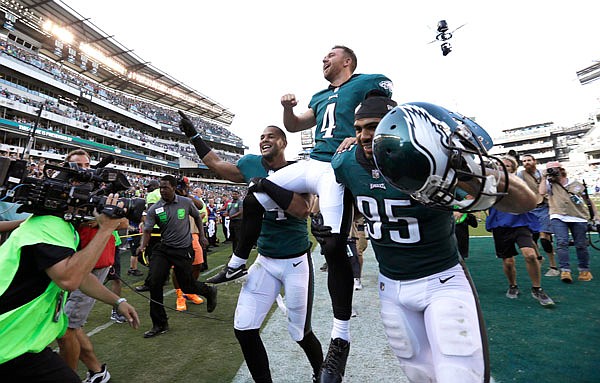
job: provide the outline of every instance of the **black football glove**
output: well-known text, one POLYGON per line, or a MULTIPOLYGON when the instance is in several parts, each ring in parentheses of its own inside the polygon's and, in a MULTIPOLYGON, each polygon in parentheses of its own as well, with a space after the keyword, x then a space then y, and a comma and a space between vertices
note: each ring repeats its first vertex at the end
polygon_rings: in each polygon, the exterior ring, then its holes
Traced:
POLYGON ((331 237, 332 235, 331 230, 333 229, 329 226, 325 226, 322 215, 320 212, 315 214, 311 214, 311 232, 317 241, 322 245, 323 245, 327 237, 331 237))
POLYGON ((263 177, 254 177, 250 179, 248 190, 249 193, 256 193, 265 192, 264 187, 263 189, 262 183, 263 177))
POLYGON ((195 128, 193 123, 183 112, 179 110, 178 112, 181 117, 181 119, 179 123, 179 127, 182 132, 189 138, 191 138, 197 135, 198 133, 195 128))

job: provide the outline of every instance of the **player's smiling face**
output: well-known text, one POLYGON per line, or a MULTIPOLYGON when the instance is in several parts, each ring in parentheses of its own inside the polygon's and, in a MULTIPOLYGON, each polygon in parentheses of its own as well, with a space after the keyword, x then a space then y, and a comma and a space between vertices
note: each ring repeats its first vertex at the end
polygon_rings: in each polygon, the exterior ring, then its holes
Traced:
POLYGON ((345 55, 343 49, 337 48, 330 51, 323 59, 323 72, 324 78, 331 82, 333 81, 342 70, 349 59, 345 55))
POLYGON ((262 156, 268 159, 273 158, 281 153, 286 145, 286 141, 279 131, 275 128, 267 127, 263 132, 260 137, 260 141, 259 145, 262 156))
POLYGON ((363 118, 355 121, 354 125, 357 139, 357 143, 362 146, 364 152, 367 159, 372 159, 373 157, 372 143, 374 134, 378 124, 381 120, 381 118, 363 118))

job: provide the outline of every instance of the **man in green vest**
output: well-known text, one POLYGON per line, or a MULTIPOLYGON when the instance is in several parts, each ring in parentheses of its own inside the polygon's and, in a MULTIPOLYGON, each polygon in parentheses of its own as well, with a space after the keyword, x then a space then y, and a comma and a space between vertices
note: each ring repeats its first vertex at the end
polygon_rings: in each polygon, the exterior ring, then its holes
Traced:
MULTIPOLYGON (((138 316, 134 308, 121 298, 102 285, 95 276, 90 273, 112 234, 120 223, 120 218, 111 218, 104 214, 96 214, 96 221, 99 226, 98 232, 86 247, 78 251, 79 236, 72 224, 56 216, 34 214, 23 222, 0 247, 0 375, 5 382, 81 382, 80 378, 62 359, 48 347, 51 342, 64 334, 67 328, 68 320, 63 310, 67 292, 79 289, 89 296, 113 306, 125 317, 130 325, 136 329, 139 325, 138 316)), ((108 207, 117 203, 118 195, 110 194, 106 203, 108 207)))

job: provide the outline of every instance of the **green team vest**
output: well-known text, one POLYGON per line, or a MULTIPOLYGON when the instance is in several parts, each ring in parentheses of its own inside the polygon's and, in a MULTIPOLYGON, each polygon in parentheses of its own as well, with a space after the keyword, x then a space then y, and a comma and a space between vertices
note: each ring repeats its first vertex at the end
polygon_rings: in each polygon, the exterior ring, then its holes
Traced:
MULTIPOLYGON (((208 220, 208 213, 206 203, 200 198, 199 200, 201 201, 203 205, 202 209, 199 209, 199 212, 202 217, 202 222, 203 224, 207 224, 208 220), (201 215, 204 214, 203 216, 201 215)), ((201 229, 200 227, 199 229, 201 229)))
POLYGON ((451 212, 426 208, 388 183, 374 166, 367 168, 359 163, 356 158, 357 147, 355 145, 351 150, 335 155, 332 162, 337 181, 343 184, 351 191, 358 209, 364 217, 369 236, 381 273, 388 278, 396 280, 408 280, 424 277, 447 269, 457 264, 459 259, 454 231, 454 220, 451 212))
MULTIPOLYGON (((21 306, 0 315, 0 364, 13 359, 27 352, 39 352, 58 337, 62 336, 67 329, 68 319, 62 312, 67 293, 52 281, 40 296, 21 306), (54 321, 60 295, 63 295, 58 320, 54 321)), ((42 243, 70 248, 75 251, 79 242, 79 238, 73 226, 60 218, 52 216, 32 216, 20 225, 0 248, 0 295, 5 293, 16 273, 19 265, 22 247, 42 243)))
MULTIPOLYGON (((304 219, 300 219, 287 214, 282 210, 278 208, 274 210, 265 212, 259 238, 257 242, 257 247, 260 254, 272 258, 286 258, 303 253, 310 247, 310 242, 308 238, 307 221, 304 219)), ((247 183, 251 178, 258 177, 266 177, 268 173, 262 162, 262 156, 258 155, 245 155, 238 161, 237 166, 247 183)))
POLYGON ((339 87, 329 87, 313 95, 308 107, 313 110, 316 118, 315 141, 315 146, 310 155, 314 159, 325 162, 330 162, 338 147, 345 138, 355 136, 354 119, 355 109, 365 98, 370 91, 378 90, 390 97, 392 96, 392 83, 386 76, 379 74, 356 74, 339 87))

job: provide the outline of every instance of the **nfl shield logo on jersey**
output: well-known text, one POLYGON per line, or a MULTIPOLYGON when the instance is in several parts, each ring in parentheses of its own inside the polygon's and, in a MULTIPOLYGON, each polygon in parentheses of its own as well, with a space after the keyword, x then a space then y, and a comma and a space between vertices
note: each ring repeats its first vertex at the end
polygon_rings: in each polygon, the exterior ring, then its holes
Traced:
POLYGON ((380 171, 378 169, 374 169, 370 172, 372 173, 372 178, 377 179, 379 179, 381 174, 380 175, 380 171))
POLYGON ((379 287, 381 291, 384 291, 385 289, 385 284, 384 282, 380 282, 380 286, 379 287))

